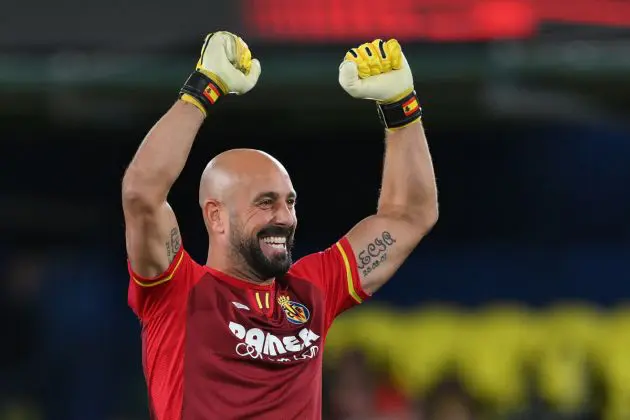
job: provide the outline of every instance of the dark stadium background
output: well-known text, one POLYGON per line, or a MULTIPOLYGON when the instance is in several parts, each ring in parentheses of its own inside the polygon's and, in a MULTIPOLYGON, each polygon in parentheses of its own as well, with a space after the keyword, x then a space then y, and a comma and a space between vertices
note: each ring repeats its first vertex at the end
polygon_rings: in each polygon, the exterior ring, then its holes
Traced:
POLYGON ((120 193, 122 173, 146 132, 175 99, 178 90, 195 63, 203 34, 220 28, 240 32, 264 69, 258 86, 244 97, 227 97, 203 127, 186 168, 169 198, 180 220, 185 246, 201 262, 207 245, 196 197, 201 168, 218 152, 235 147, 258 147, 278 157, 287 166, 299 195, 296 258, 327 246, 376 208, 384 139, 372 102, 350 99, 337 84, 337 67, 347 47, 377 37, 399 36, 414 73, 437 175, 441 211, 438 225, 388 285, 368 304, 343 318, 330 340, 324 392, 326 419, 603 419, 630 419, 630 321, 626 303, 630 290, 630 3, 619 1, 411 0, 395 3, 326 1, 290 2, 276 0, 101 3, 70 0, 62 3, 38 0, 4 5, 0 23, 0 195, 1 271, 0 420, 136 420, 147 419, 138 323, 126 305, 127 281, 120 193), (522 345, 508 346, 510 331, 538 338, 527 361, 511 356, 512 375, 491 358, 517 354, 522 345), (475 376, 456 367, 463 359, 488 368, 475 376), (435 338, 441 331, 458 350, 442 353, 435 338), (411 368, 427 374, 443 368, 422 386, 411 368), (525 390, 514 400, 504 390, 515 388, 525 390), (404 12, 410 16, 402 26, 394 20, 404 12), (423 354, 439 354, 431 362, 423 354))

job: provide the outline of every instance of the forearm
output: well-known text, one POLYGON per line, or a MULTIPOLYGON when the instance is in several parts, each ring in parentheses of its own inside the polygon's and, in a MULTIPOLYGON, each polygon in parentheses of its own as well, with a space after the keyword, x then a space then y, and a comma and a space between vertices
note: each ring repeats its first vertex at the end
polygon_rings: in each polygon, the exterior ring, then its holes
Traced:
POLYGON ((158 204, 165 201, 169 191, 184 167, 194 140, 204 119, 203 114, 195 106, 179 100, 170 109, 151 129, 140 146, 126 172, 123 181, 123 196, 136 197, 141 193, 143 200, 158 204))
POLYGON ((387 131, 386 136, 386 148, 381 193, 378 205, 378 213, 384 215, 394 215, 410 219, 415 222, 432 225, 437 218, 437 190, 432 160, 421 121, 395 131, 387 131))

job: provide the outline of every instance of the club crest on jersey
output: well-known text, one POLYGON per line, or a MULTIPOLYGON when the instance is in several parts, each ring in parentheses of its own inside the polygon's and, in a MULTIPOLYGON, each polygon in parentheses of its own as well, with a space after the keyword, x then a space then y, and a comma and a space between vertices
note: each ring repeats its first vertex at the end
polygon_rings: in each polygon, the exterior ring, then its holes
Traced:
POLYGON ((277 300, 279 305, 281 306, 284 311, 288 321, 294 324, 303 324, 307 322, 310 316, 310 312, 308 308, 304 305, 300 303, 296 302, 290 300, 288 296, 280 296, 277 300))

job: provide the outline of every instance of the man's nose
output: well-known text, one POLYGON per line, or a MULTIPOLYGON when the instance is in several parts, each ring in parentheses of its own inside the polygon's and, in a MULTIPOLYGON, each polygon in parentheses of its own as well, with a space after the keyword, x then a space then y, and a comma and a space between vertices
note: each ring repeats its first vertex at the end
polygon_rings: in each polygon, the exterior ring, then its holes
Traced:
POLYGON ((293 212, 291 208, 286 204, 279 204, 274 215, 274 221, 278 224, 289 226, 293 225, 295 221, 295 217, 293 212))

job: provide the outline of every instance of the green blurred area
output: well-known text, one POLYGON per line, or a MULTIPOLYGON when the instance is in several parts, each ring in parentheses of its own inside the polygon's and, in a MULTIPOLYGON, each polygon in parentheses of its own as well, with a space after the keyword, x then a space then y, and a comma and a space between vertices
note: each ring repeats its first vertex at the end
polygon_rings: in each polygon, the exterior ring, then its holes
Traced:
MULTIPOLYGON (((404 44, 404 51, 413 70, 417 90, 434 121, 450 121, 455 114, 461 123, 494 120, 504 113, 520 115, 539 114, 554 115, 547 107, 566 109, 568 113, 579 113, 568 108, 580 101, 598 109, 585 111, 592 114, 611 113, 619 115, 630 112, 630 103, 628 99, 630 63, 630 42, 623 40, 558 40, 511 41, 467 44, 404 44)), ((84 124, 106 121, 132 122, 134 117, 155 114, 171 100, 193 67, 198 50, 191 46, 176 53, 167 51, 148 53, 66 50, 43 53, 6 52, 0 55, 0 105, 8 116, 40 114, 84 124), (37 94, 38 101, 31 100, 37 94)), ((253 44, 252 51, 262 62, 263 71, 259 84, 246 99, 233 106, 227 100, 224 107, 230 112, 248 110, 293 113, 292 118, 310 118, 323 124, 332 123, 342 115, 359 109, 363 103, 346 99, 337 83, 337 67, 349 45, 340 44, 307 46, 253 44)))
MULTIPOLYGON (((451 79, 471 79, 486 76, 490 73, 506 71, 533 76, 570 74, 575 77, 608 77, 625 76, 630 68, 630 61, 624 58, 630 50, 630 41, 597 41, 562 40, 551 42, 527 41, 514 41, 462 44, 404 44, 404 51, 417 79, 439 81, 451 79)), ((108 51, 63 50, 52 53, 0 53, 0 84, 13 88, 56 86, 162 87, 170 84, 181 85, 181 75, 188 72, 196 57, 166 52, 158 53, 119 53, 108 51)), ((336 69, 346 50, 354 45, 336 44, 332 45, 268 45, 252 46, 253 55, 262 60, 265 82, 276 85, 327 84, 327 75, 336 74, 336 69)))

